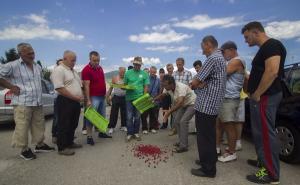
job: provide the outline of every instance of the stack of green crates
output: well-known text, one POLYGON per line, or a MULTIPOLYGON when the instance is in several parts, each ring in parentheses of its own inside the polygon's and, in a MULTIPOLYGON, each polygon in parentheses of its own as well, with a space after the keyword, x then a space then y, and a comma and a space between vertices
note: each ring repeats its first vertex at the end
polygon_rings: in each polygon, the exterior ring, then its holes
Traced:
POLYGON ((155 104, 153 102, 153 98, 147 93, 145 94, 139 98, 132 102, 133 104, 141 114, 148 110, 149 109, 155 107, 155 104))
POLYGON ((85 118, 89 120, 100 132, 105 133, 106 133, 109 122, 108 120, 107 120, 92 107, 91 106, 87 108, 84 113, 85 118))

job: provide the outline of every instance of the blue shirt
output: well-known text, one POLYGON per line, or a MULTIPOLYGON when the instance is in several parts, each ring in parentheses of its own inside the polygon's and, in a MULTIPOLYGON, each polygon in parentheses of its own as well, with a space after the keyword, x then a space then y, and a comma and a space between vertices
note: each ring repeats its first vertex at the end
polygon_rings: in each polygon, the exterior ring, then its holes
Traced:
POLYGON ((155 76, 151 76, 150 74, 150 82, 149 89, 149 93, 152 97, 156 97, 159 93, 160 89, 160 79, 155 76))

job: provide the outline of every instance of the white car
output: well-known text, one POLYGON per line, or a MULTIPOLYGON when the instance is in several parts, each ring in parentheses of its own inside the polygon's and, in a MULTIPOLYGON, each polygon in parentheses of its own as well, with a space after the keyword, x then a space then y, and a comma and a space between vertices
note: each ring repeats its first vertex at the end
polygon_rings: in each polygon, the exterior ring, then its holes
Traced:
MULTIPOLYGON (((12 94, 9 89, 4 89, 0 87, 0 124, 3 123, 10 122, 14 120, 13 115, 13 107, 11 104, 12 94)), ((51 115, 53 115, 54 111, 54 100, 56 96, 53 90, 53 85, 48 81, 43 79, 41 82, 42 82, 42 99, 44 116, 51 115)))

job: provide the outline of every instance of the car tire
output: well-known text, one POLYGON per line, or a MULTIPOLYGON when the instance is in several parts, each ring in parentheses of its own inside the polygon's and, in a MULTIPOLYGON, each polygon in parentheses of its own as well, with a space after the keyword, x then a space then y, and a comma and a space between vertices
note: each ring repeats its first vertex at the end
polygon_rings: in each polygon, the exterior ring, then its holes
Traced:
POLYGON ((276 129, 276 133, 279 140, 280 146, 280 152, 279 156, 281 160, 287 163, 296 163, 300 161, 300 132, 289 122, 278 121, 277 124, 276 129))

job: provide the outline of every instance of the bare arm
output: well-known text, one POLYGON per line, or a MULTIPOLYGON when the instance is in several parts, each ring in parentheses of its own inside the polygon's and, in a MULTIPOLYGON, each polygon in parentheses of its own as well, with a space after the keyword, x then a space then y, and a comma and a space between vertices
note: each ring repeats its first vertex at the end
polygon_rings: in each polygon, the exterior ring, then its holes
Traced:
POLYGON ((280 63, 280 56, 275 56, 268 58, 265 62, 265 70, 258 86, 258 87, 251 97, 256 101, 260 101, 260 97, 271 85, 276 78, 278 74, 280 63))
POLYGON ((14 95, 19 95, 20 93, 20 89, 19 87, 12 84, 6 80, 2 78, 0 78, 0 86, 10 89, 12 93, 16 94, 14 95))
POLYGON ((182 95, 180 98, 179 96, 176 100, 176 104, 169 109, 171 110, 166 111, 163 119, 163 123, 164 121, 165 123, 170 115, 181 107, 182 107, 183 103, 184 105, 184 99, 185 99, 182 95))
POLYGON ((86 107, 89 107, 91 105, 90 90, 90 81, 88 80, 83 80, 83 91, 86 103, 86 107))
POLYGON ((231 74, 242 70, 244 69, 244 67, 240 60, 236 59, 234 60, 233 60, 227 65, 226 70, 227 74, 231 74))
POLYGON ((196 78, 195 77, 192 81, 192 82, 190 86, 191 89, 194 90, 198 88, 202 88, 207 84, 201 81, 196 78))
POLYGON ((148 93, 148 85, 145 85, 144 88, 144 94, 148 93))

